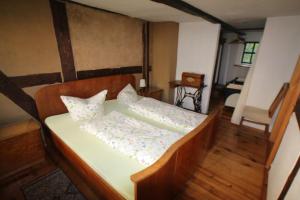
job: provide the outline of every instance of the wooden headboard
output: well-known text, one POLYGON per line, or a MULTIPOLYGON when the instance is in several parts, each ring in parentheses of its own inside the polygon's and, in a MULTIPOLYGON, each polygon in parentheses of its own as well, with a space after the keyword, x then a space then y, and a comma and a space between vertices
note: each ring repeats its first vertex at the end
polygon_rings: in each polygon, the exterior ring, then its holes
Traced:
POLYGON ((54 115, 65 113, 68 111, 60 98, 61 95, 74 96, 74 97, 87 98, 92 96, 103 90, 108 89, 106 100, 115 99, 120 91, 129 83, 135 88, 135 77, 132 75, 112 75, 114 76, 109 76, 89 79, 73 81, 65 83, 47 86, 42 88, 36 93, 35 98, 36 103, 39 115, 42 122, 48 117, 54 115))

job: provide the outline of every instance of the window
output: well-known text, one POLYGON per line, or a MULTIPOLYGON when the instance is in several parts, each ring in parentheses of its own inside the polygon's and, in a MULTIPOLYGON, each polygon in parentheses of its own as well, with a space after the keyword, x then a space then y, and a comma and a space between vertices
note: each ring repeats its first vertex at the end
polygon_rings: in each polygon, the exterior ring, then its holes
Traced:
POLYGON ((246 42, 245 44, 243 53, 241 61, 242 64, 252 64, 253 59, 256 53, 259 46, 259 42, 246 42))

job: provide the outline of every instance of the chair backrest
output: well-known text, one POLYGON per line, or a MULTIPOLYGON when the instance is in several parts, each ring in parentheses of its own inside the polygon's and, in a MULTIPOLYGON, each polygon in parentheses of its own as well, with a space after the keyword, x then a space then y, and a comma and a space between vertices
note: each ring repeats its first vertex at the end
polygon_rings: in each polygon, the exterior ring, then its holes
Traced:
POLYGON ((269 111, 269 117, 271 117, 272 118, 276 110, 281 102, 284 98, 287 92, 289 87, 289 83, 285 82, 287 83, 284 83, 276 97, 272 103, 270 107, 268 113, 269 111))

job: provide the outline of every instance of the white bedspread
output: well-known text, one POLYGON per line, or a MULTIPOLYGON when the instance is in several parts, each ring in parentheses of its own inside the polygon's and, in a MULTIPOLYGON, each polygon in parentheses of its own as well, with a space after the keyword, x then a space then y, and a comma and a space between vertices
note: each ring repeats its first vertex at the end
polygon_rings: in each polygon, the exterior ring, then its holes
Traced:
POLYGON ((182 129, 188 132, 192 130, 196 127, 202 122, 204 121, 207 116, 197 113, 169 104, 150 98, 144 97, 135 103, 131 104, 129 109, 134 112, 145 117, 151 118, 151 119, 168 125, 174 127, 182 129))
POLYGON ((176 141, 184 135, 181 134, 158 128, 144 122, 135 119, 120 113, 116 111, 112 111, 100 120, 93 120, 89 122, 84 123, 81 127, 88 132, 95 135, 109 145, 123 153, 131 157, 137 159, 141 163, 145 165, 150 165, 160 158, 165 151, 176 141))

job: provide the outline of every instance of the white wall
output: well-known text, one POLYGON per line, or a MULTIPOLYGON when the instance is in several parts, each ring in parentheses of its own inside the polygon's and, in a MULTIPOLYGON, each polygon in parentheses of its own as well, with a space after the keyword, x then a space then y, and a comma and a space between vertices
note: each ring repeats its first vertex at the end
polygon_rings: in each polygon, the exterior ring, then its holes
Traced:
MULTIPOLYGON (((182 72, 191 72, 196 73, 205 74, 205 83, 207 86, 204 90, 202 100, 202 112, 206 113, 208 111, 210 95, 212 83, 213 75, 217 52, 220 29, 220 24, 214 24, 204 21, 200 22, 179 23, 178 49, 177 62, 176 75, 176 79, 180 80, 181 78, 182 72)), ((191 101, 187 101, 187 103, 183 106, 193 109, 193 105, 191 101)))
MULTIPOLYGON (((267 200, 272 200, 277 199, 285 183, 297 160, 300 155, 300 134, 299 125, 296 118, 295 113, 293 113, 286 131, 280 146, 277 154, 272 164, 269 172, 268 183, 267 196, 267 200)), ((300 200, 300 170, 294 180, 286 196, 286 200, 300 200)))
MULTIPOLYGON (((240 121, 241 115, 241 111, 245 105, 253 106, 265 109, 268 109, 270 105, 275 98, 281 87, 284 82, 288 82, 290 79, 300 53, 300 16, 288 16, 286 17, 273 17, 267 19, 265 29, 261 41, 255 64, 253 66, 253 74, 249 83, 249 91, 244 92, 245 101, 240 101, 242 102, 236 106, 231 122, 238 124, 240 121)), ((244 123, 247 125, 262 129, 265 127, 249 123, 244 123)), ((276 116, 274 115, 273 121, 276 116)))
POLYGON ((289 81, 297 61, 297 59, 300 54, 300 16, 289 16, 287 17, 278 17, 268 18, 266 24, 264 33, 255 66, 247 101, 247 105, 268 109, 274 99, 279 91, 283 83, 289 81))
MULTIPOLYGON (((223 53, 222 58, 220 75, 219 80, 219 84, 225 84, 229 81, 230 81, 236 77, 246 77, 248 70, 248 68, 244 67, 236 67, 233 65, 237 64, 241 64, 241 59, 244 47, 244 45, 242 44, 231 44, 229 43, 233 40, 237 38, 236 34, 232 33, 226 33, 222 36, 226 39, 226 43, 224 45, 223 53)), ((244 37, 246 41, 260 41, 263 33, 262 31, 245 31, 246 35, 242 37, 244 37)))

